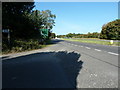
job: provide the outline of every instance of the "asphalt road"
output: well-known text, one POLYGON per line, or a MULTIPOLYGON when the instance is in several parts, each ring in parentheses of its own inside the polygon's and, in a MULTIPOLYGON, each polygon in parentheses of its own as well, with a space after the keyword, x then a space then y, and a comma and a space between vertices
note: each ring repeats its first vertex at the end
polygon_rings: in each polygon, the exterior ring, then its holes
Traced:
POLYGON ((67 41, 59 40, 53 40, 54 44, 48 47, 42 49, 14 54, 3 55, 2 64, 2 71, 3 69, 2 76, 2 87, 5 88, 117 88, 118 86, 118 67, 119 69, 118 62, 118 58, 119 54, 118 51, 118 47, 101 45, 89 44, 82 43, 78 42, 67 41))

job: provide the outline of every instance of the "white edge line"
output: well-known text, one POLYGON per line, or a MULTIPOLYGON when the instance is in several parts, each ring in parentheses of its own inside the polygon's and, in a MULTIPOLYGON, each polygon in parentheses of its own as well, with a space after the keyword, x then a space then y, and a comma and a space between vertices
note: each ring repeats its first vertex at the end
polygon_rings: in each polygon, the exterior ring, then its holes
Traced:
POLYGON ((102 50, 96 49, 94 50, 99 51, 100 51, 102 50))
POLYGON ((111 52, 107 52, 110 54, 116 55, 120 55, 119 54, 111 52))
POLYGON ((90 49, 92 48, 86 47, 84 48, 90 49))

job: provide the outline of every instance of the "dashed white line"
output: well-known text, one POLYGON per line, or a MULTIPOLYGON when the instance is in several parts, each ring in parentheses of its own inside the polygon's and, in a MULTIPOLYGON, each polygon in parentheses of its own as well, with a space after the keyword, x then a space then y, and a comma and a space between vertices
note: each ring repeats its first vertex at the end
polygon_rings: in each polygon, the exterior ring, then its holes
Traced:
POLYGON ((90 49, 92 48, 86 47, 84 48, 90 49))
MULTIPOLYGON (((110 54, 115 55, 119 55, 119 54, 111 52, 107 52, 110 54)), ((79 46, 74 44, 69 43, 67 43, 75 46, 79 46)), ((93 50, 100 51, 102 50, 96 49, 93 50)), ((86 47, 84 48, 90 49, 92 48, 86 47)), ((78 47, 82 47, 84 46, 80 46, 78 47)), ((106 52, 106 51, 105 50, 105 52, 106 52)), ((0 58, 1 58, 1 57, 0 56, 0 58)))
POLYGON ((73 46, 77 46, 79 45, 75 45, 73 46))
POLYGON ((96 49, 94 50, 99 51, 100 51, 102 50, 96 49))
POLYGON ((111 52, 107 52, 110 54, 115 55, 119 55, 119 54, 111 52))

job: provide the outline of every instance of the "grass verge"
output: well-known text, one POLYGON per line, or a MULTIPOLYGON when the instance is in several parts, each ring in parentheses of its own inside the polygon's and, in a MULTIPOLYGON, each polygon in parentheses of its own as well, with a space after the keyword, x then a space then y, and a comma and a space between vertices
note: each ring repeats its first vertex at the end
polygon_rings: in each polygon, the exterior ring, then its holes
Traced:
POLYGON ((120 46, 120 42, 113 42, 113 44, 109 44, 111 43, 108 41, 102 41, 99 39, 94 40, 96 39, 77 39, 79 38, 75 39, 76 38, 66 39, 62 38, 62 40, 77 41, 77 42, 90 43, 96 44, 107 45, 116 46, 120 46))

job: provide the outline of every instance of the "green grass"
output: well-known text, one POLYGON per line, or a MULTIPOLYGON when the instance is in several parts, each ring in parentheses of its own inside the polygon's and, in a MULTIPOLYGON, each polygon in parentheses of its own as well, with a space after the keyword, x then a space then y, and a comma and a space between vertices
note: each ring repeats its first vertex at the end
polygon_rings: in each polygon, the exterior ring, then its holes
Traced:
POLYGON ((88 39, 83 38, 85 39, 82 38, 78 39, 79 38, 75 39, 76 38, 66 39, 62 38, 62 40, 77 41, 77 42, 90 43, 96 44, 107 45, 116 46, 120 46, 120 42, 114 42, 113 44, 109 44, 111 43, 107 41, 100 41, 100 39, 96 39, 95 41, 95 39, 91 39, 87 38, 88 39))

